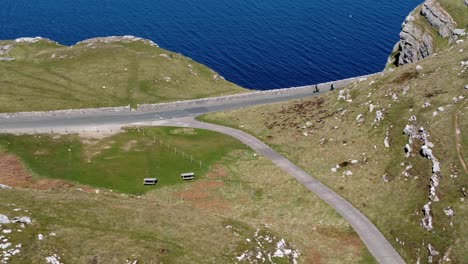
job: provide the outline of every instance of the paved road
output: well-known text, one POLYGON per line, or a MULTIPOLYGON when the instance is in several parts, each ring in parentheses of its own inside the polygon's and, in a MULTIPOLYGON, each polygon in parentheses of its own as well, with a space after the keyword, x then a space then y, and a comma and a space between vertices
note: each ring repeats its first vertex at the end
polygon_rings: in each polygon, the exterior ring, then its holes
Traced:
POLYGON ((44 128, 55 128, 75 126, 97 126, 119 124, 126 124, 136 122, 145 122, 157 120, 194 116, 211 112, 223 111, 257 105, 274 103, 303 98, 307 96, 318 95, 329 91, 332 82, 337 89, 368 76, 362 76, 338 81, 319 84, 320 93, 313 93, 313 86, 274 90, 257 93, 252 93, 247 96, 226 100, 220 100, 214 99, 210 101, 199 104, 181 103, 183 104, 173 103, 158 110, 136 111, 124 111, 112 113, 69 114, 43 115, 39 115, 23 116, 11 118, 3 118, 0 114, 0 131, 9 131, 9 129, 44 128))

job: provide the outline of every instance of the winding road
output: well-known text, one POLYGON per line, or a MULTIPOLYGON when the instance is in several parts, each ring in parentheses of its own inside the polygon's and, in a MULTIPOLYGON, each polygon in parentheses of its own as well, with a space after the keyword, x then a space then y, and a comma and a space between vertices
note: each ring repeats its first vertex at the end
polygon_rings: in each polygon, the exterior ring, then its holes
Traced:
POLYGON ((122 126, 137 125, 166 126, 190 127, 215 131, 231 136, 239 140, 261 155, 270 160, 277 166, 289 174, 337 211, 353 228, 367 247, 369 251, 380 264, 396 264, 405 263, 403 259, 382 234, 364 215, 349 202, 265 144, 253 136, 237 129, 196 121, 194 117, 203 113, 240 108, 246 106, 284 101, 302 97, 312 94, 311 90, 301 90, 300 92, 286 95, 271 96, 263 99, 254 98, 246 100, 227 102, 220 104, 198 106, 190 108, 178 108, 149 112, 138 112, 92 115, 78 115, 25 116, 10 118, 0 118, 0 133, 73 133, 87 131, 111 131, 119 130, 122 126))
POLYGON ((259 154, 270 160, 277 166, 289 174, 337 211, 353 228, 367 247, 369 251, 379 263, 386 264, 393 264, 406 263, 377 228, 357 209, 351 204, 339 195, 323 184, 258 139, 251 135, 239 130, 223 126, 198 121, 191 117, 183 118, 154 122, 150 125, 157 126, 165 126, 188 127, 196 128, 214 131, 231 136, 239 140, 251 148, 259 154))

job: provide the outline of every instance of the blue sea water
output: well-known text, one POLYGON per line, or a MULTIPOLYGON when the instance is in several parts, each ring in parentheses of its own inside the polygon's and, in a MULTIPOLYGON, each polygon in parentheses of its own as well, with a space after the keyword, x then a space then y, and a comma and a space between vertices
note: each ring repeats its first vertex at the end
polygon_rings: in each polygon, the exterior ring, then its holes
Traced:
POLYGON ((216 70, 228 80, 247 88, 266 89, 305 85, 371 73, 382 70, 389 54, 398 39, 401 23, 410 11, 423 0, 292 0, 288 1, 274 0, 166 0, 0 0, 0 39, 12 39, 25 36, 40 36, 52 39, 62 44, 71 45, 81 40, 99 36, 122 35, 133 35, 151 39, 162 47, 185 55, 216 70))

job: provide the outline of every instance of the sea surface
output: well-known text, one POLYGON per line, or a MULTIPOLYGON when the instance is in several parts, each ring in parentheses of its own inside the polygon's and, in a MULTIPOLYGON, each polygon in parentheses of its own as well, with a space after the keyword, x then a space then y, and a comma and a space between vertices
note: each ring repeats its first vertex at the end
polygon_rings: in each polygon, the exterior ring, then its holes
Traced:
POLYGON ((13 39, 26 36, 43 36, 68 46, 85 39, 100 36, 123 35, 133 35, 153 40, 163 48, 178 52, 210 67, 221 74, 228 80, 244 87, 261 90, 306 85, 372 73, 382 70, 394 45, 398 41, 401 24, 410 11, 423 1, 420 0, 197 0, 0 0, 0 39, 13 39))

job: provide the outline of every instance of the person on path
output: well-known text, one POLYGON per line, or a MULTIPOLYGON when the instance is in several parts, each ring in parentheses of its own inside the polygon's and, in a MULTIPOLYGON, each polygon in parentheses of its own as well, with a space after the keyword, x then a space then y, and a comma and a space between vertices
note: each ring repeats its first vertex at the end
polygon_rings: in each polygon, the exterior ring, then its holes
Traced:
POLYGON ((315 85, 314 90, 313 92, 316 93, 320 92, 319 91, 318 85, 315 85))

